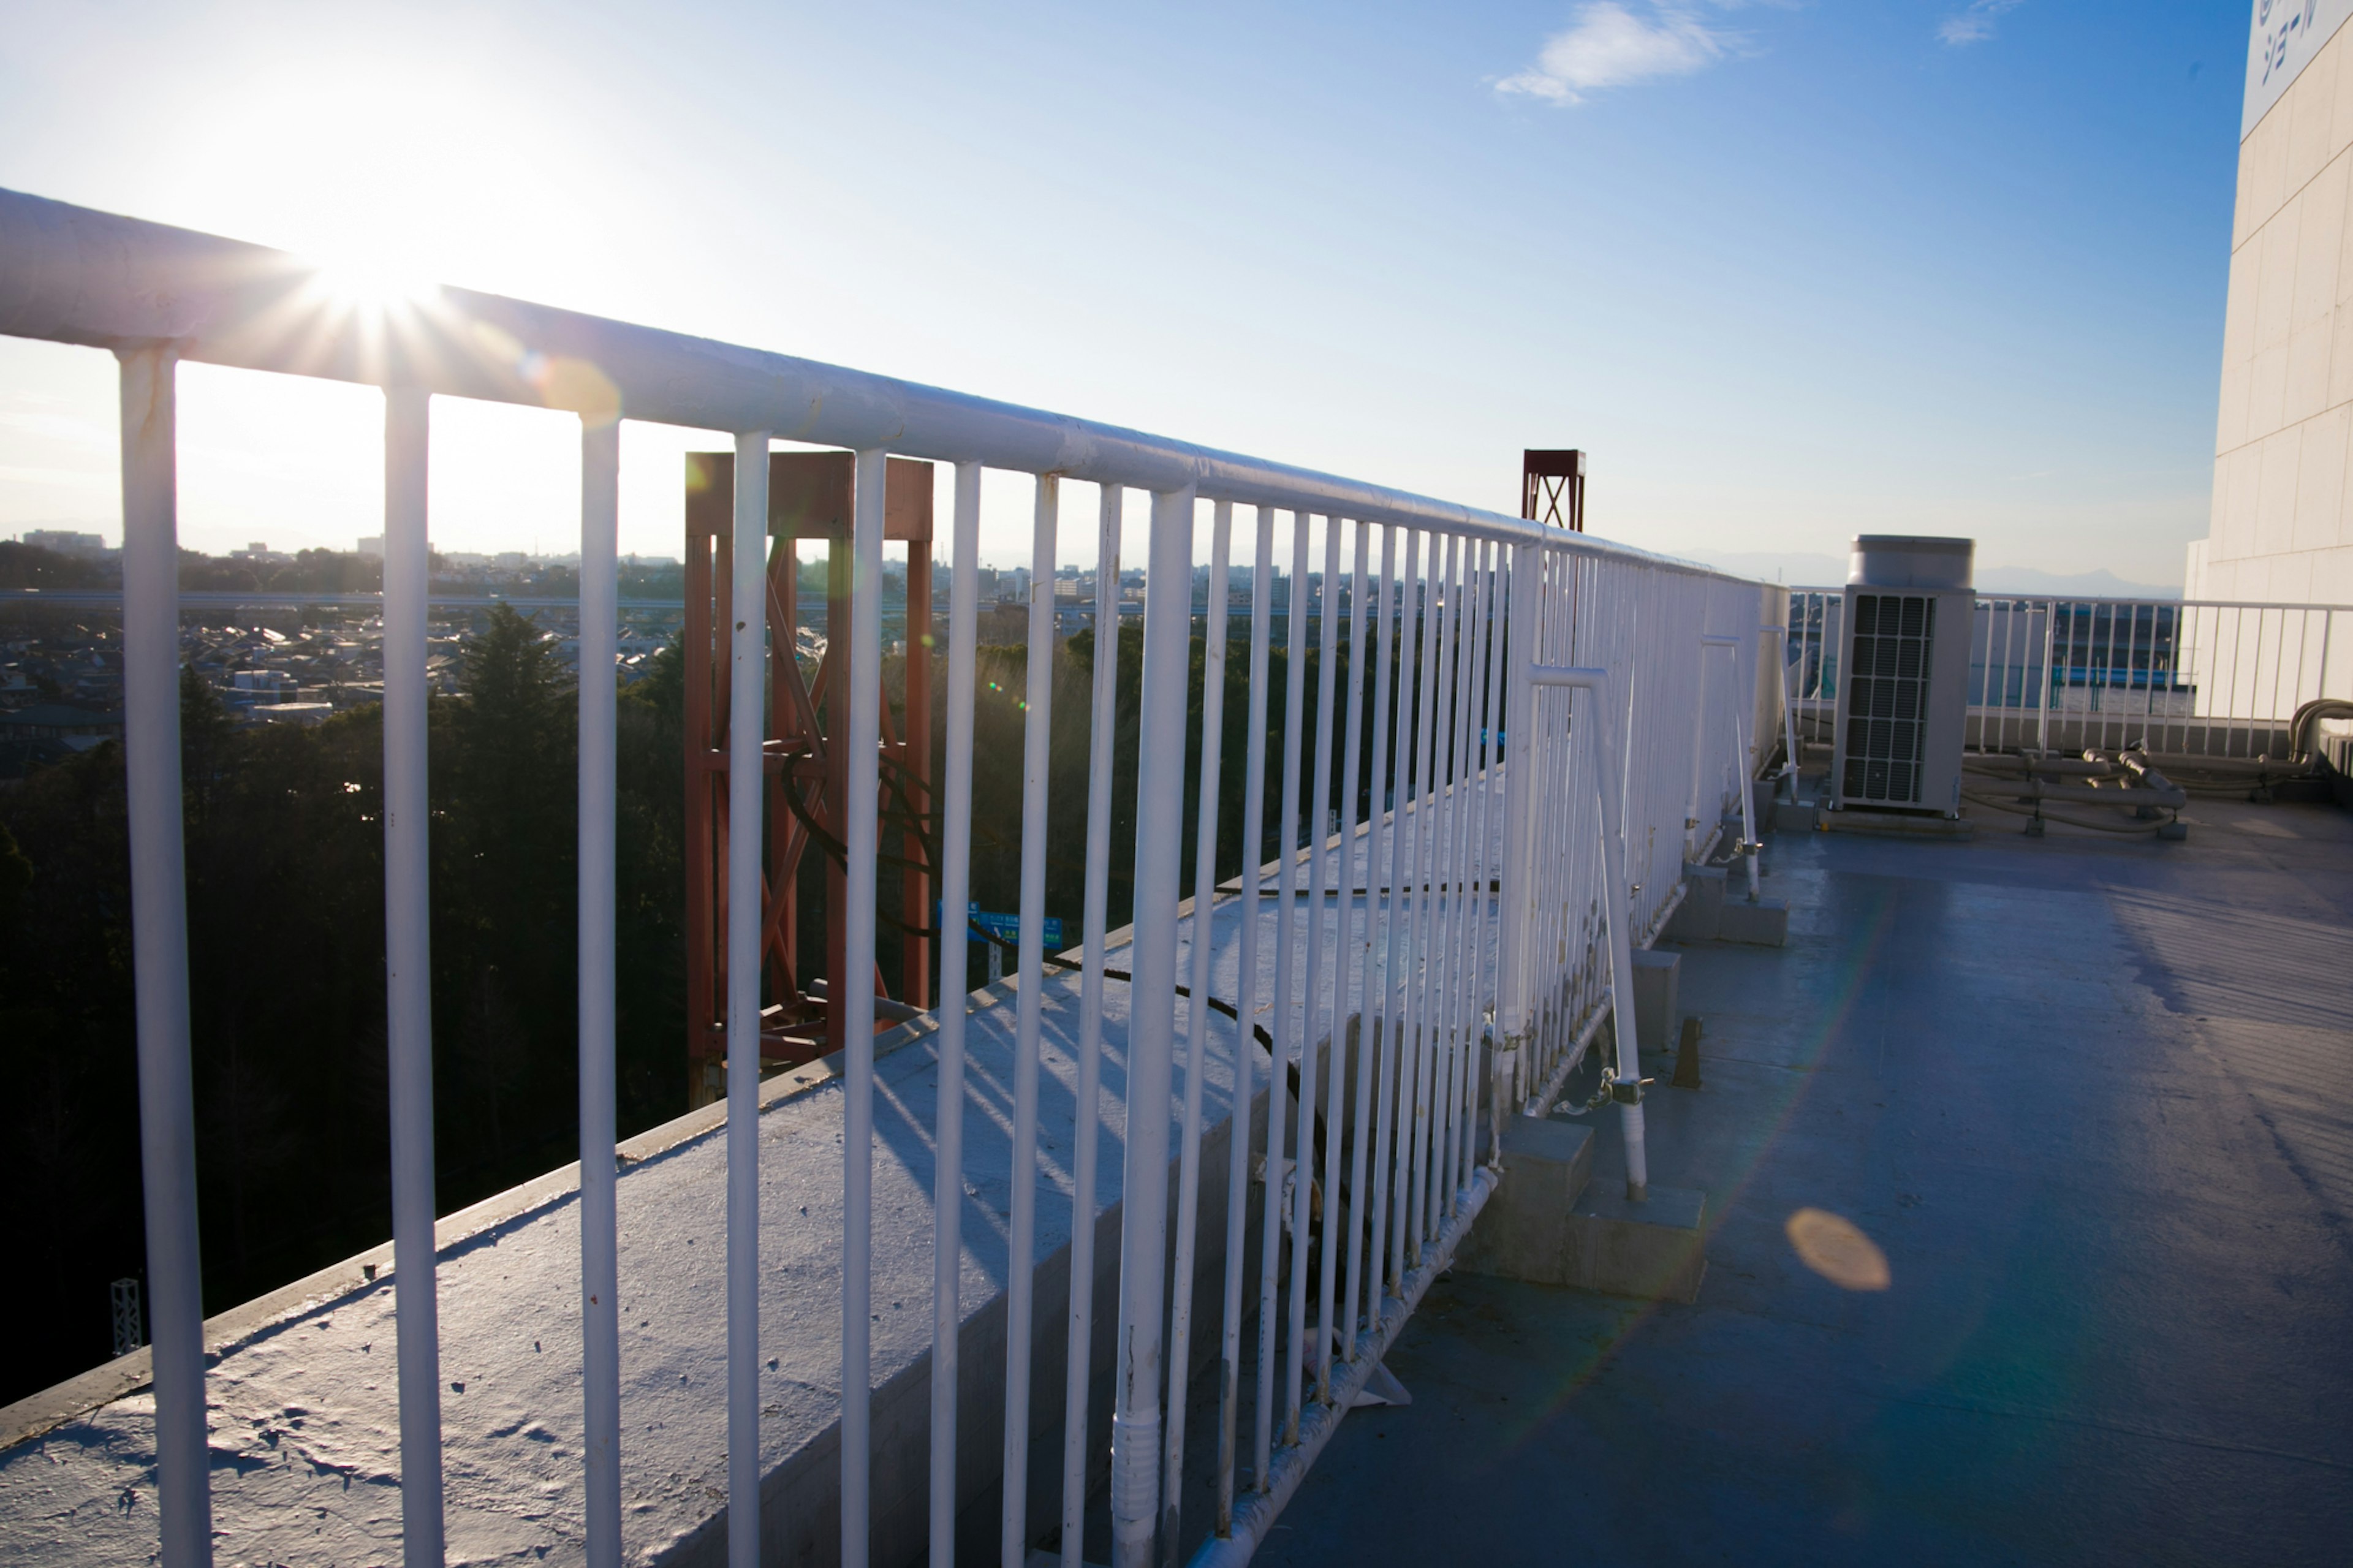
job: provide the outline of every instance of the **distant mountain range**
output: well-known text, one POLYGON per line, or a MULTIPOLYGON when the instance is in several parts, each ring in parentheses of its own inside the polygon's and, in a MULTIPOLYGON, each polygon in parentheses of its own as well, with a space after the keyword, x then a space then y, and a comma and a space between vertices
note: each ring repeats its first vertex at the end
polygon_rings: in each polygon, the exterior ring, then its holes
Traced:
MULTIPOLYGON (((2019 566, 1988 566, 1980 563, 1975 572, 1975 586, 2000 593, 2131 598, 2179 598, 2180 584, 2159 585, 2128 582, 2104 569, 2070 574, 2019 566)), ((1849 563, 1845 557, 1817 553, 1758 552, 1702 552, 1694 557, 1725 571, 1795 585, 1836 586, 1845 584, 1849 563)))

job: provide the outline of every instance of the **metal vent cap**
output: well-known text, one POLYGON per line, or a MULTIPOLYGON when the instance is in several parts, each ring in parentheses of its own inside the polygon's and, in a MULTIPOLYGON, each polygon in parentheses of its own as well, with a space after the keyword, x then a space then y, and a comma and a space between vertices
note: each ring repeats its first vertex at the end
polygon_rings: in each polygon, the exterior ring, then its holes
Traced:
POLYGON ((1848 583, 1851 586, 1923 589, 1968 589, 1973 586, 1974 540, 1964 538, 1892 535, 1862 535, 1852 539, 1848 583))

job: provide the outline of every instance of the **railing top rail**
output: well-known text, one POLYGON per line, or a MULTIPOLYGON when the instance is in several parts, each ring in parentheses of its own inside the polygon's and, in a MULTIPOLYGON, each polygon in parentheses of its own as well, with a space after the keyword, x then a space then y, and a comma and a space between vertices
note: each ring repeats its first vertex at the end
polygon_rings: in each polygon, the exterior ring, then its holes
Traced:
POLYGON ((766 430, 777 438, 1066 477, 1166 493, 1192 488, 1198 497, 1422 528, 1723 577, 1703 565, 1400 490, 1081 419, 801 359, 447 286, 408 306, 370 314, 337 299, 321 269, 284 251, 0 189, 0 333, 118 350, 170 342, 183 359, 727 432, 766 430))
MULTIPOLYGON (((2353 605, 2202 599, 2184 599, 2176 597, 2098 595, 2066 592, 2000 590, 1980 587, 1971 590, 1979 600, 2035 600, 2059 604, 2158 605, 2172 605, 2186 608, 2285 610, 2320 612, 2353 611, 2353 605)), ((1843 595, 1847 585, 1790 584, 1787 591, 1792 595, 1808 594, 1843 595)))

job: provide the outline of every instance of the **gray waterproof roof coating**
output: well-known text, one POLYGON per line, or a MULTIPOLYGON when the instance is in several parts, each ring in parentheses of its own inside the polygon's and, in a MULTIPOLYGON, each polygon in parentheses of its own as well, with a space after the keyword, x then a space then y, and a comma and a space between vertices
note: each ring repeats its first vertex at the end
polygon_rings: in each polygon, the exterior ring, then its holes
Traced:
MULTIPOLYGON (((439 1286, 448 1561, 453 1564, 580 1560, 583 1508, 577 1192, 569 1192, 441 1251, 439 1286)), ((375 1285, 302 1310, 225 1349, 208 1375, 216 1560, 223 1563, 390 1562, 399 1554, 394 1296, 388 1271, 375 1285)), ((619 1179, 624 1531, 627 1557, 641 1562, 724 1508, 724 1134, 712 1131, 624 1168, 619 1179)), ((769 1107, 762 1116, 761 1264, 765 1470, 831 1426, 839 1415, 842 1087, 837 1080, 769 1107)), ((114 1401, 0 1456, 0 1563, 131 1565, 153 1560, 153 1400, 143 1393, 114 1401)), ((935 1038, 920 1024, 917 1037, 876 1062, 872 1378, 878 1385, 929 1350, 935 1038)), ((1007 984, 979 994, 968 1024, 962 1309, 968 1318, 995 1297, 1007 1272, 1014 996, 1007 984)), ((1042 990, 1039 1257, 1069 1239, 1080 979, 1050 972, 1042 990)), ((1122 1165, 1128 986, 1105 984, 1098 1213, 1117 1202, 1122 1165)), ((1229 1114, 1234 1024, 1213 1015, 1204 1080, 1204 1128, 1229 1114)), ((1234 998, 1242 902, 1228 897, 1213 911, 1215 995, 1234 998)), ((1272 1027, 1276 900, 1260 899, 1259 1023, 1272 1027)), ((1319 1038, 1328 1026, 1332 946, 1326 946, 1315 1016, 1319 1038)), ((1180 999, 1175 1105, 1181 1109, 1187 1006, 1180 999)), ((1303 961, 1307 922, 1294 922, 1294 963, 1303 961)))

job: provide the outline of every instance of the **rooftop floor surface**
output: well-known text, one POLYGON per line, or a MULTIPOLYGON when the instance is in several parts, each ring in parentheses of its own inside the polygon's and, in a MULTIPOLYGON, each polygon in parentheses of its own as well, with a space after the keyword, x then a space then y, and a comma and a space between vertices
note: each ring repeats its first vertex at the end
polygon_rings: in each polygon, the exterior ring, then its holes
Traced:
MULTIPOLYGON (((1456 1272, 1435 1288, 1387 1360, 1414 1403, 1358 1412, 1345 1422, 1256 1558, 1268 1568, 1325 1563, 2296 1563, 2353 1561, 2353 816, 2331 807, 2195 802, 2187 843, 2063 828, 2026 839, 2016 817, 1979 810, 1971 843, 1784 834, 1771 839, 1767 890, 1792 900, 1789 947, 1684 949, 1682 1006, 1703 1019, 1704 1089, 1651 1091, 1651 1181, 1708 1193, 1710 1268, 1694 1305, 1650 1304, 1456 1272), (1847 1290, 1799 1259, 1788 1224, 1804 1207, 1843 1215, 1884 1251, 1886 1289, 1847 1290)), ((1624 1181, 1615 1113, 1598 1113, 1596 1184, 1624 1181)))

